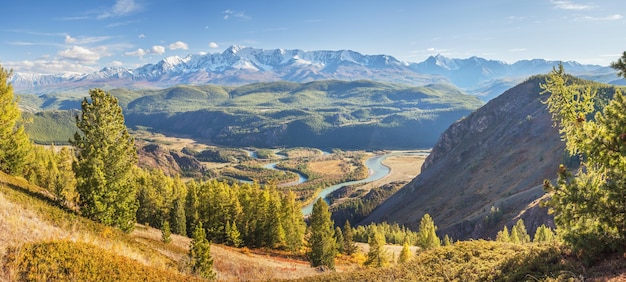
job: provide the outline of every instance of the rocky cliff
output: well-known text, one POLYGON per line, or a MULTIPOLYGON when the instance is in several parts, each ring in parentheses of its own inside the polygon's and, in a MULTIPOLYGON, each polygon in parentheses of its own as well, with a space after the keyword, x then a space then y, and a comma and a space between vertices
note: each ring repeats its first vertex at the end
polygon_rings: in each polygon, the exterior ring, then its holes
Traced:
POLYGON ((502 94, 468 116, 451 125, 441 136, 422 168, 421 174, 373 211, 361 224, 386 221, 403 224, 413 229, 417 229, 422 216, 427 212, 433 217, 441 235, 448 234, 455 239, 482 238, 492 238, 505 224, 510 227, 517 219, 523 218, 531 235, 540 224, 554 224, 546 209, 538 207, 539 199, 544 196, 542 189, 542 180, 554 178, 559 164, 567 158, 557 129, 552 126, 551 117, 542 101, 548 98, 540 96, 540 85, 546 78, 539 76, 531 78, 502 94))

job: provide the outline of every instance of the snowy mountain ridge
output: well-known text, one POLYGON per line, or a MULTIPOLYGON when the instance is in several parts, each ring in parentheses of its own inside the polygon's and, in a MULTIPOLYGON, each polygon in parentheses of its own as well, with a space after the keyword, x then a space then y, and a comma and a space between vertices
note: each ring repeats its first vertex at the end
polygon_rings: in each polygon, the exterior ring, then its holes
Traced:
MULTIPOLYGON (((257 82, 285 81, 304 82, 329 79, 348 80, 364 79, 418 85, 424 85, 434 83, 450 83, 470 93, 478 91, 491 83, 501 83, 502 80, 517 82, 535 74, 543 74, 549 72, 559 62, 540 59, 521 61, 509 65, 505 62, 474 57, 466 59, 454 59, 439 55, 430 57, 419 63, 412 63, 401 61, 389 55, 366 55, 350 50, 326 51, 313 51, 277 49, 267 50, 233 45, 221 53, 193 54, 183 57, 173 56, 167 57, 154 64, 147 64, 134 69, 119 67, 106 67, 96 72, 85 74, 44 74, 14 73, 11 82, 18 94, 43 94, 55 92, 82 91, 87 88, 109 88, 121 87, 134 89, 145 88, 159 88, 182 84, 207 84, 240 85, 257 82)), ((615 72, 611 68, 594 65, 583 65, 576 62, 564 62, 566 71, 575 75, 589 75, 604 83, 616 79, 615 72)))

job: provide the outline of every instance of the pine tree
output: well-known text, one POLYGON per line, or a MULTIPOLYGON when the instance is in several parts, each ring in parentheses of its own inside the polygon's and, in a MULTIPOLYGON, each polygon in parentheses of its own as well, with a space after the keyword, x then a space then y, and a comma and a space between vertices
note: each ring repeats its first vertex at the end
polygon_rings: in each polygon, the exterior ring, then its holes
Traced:
POLYGON ((369 247, 369 251, 367 255, 367 260, 365 261, 365 265, 376 267, 385 267, 388 263, 388 257, 384 247, 386 243, 385 236, 381 233, 375 230, 370 236, 368 241, 369 247))
POLYGON ((124 116, 116 98, 100 89, 90 90, 90 101, 86 97, 81 104, 82 110, 81 116, 76 118, 76 123, 80 132, 75 133, 74 138, 71 143, 76 148, 77 159, 73 166, 77 181, 77 190, 80 195, 79 202, 83 214, 88 217, 104 224, 118 227, 127 233, 133 230, 136 219, 136 213, 138 206, 136 198, 136 183, 134 179, 133 170, 137 162, 137 155, 134 140, 129 134, 124 122, 124 116))
POLYGON ((172 229, 174 233, 182 235, 186 235, 186 217, 184 208, 185 204, 184 195, 180 194, 173 203, 173 208, 172 208, 170 217, 172 220, 172 229))
POLYGON ((171 241, 171 233, 169 221, 164 221, 161 227, 161 231, 162 235, 161 241, 166 244, 169 244, 171 241))
POLYGON ((425 214, 421 219, 418 234, 418 246, 425 250, 432 249, 441 246, 441 242, 436 233, 437 228, 434 223, 433 219, 431 218, 429 214, 425 214))
POLYGON ((449 246, 453 245, 453 242, 451 238, 446 234, 444 237, 443 241, 443 245, 445 246, 449 246))
POLYGON ((197 275, 203 278, 210 280, 216 279, 216 275, 213 269, 213 260, 210 254, 210 242, 206 239, 206 234, 201 222, 199 222, 196 226, 193 232, 193 236, 190 247, 189 253, 189 257, 191 262, 192 272, 197 275))
POLYGON ((330 269, 335 269, 335 264, 334 260, 337 252, 337 247, 335 243, 333 223, 327 204, 324 199, 320 198, 315 203, 310 218, 310 233, 308 243, 310 249, 307 255, 313 267, 322 266, 328 267, 330 269))
MULTIPOLYGON (((411 253, 408 242, 405 241, 403 245, 403 247, 400 253, 398 260, 399 263, 404 263, 408 262, 411 258, 412 253, 411 253)), ((445 238, 449 238, 448 239, 450 238, 446 236, 444 239, 444 243, 445 242, 445 238)))
POLYGON ((507 226, 505 225, 502 230, 498 232, 496 237, 496 241, 501 242, 511 242, 511 240, 507 226))
MULTIPOLYGON (((591 119, 596 105, 602 105, 604 101, 598 102, 596 96, 600 87, 582 86, 569 81, 563 70, 563 66, 559 65, 548 77, 545 84, 541 84, 544 93, 551 94, 546 102, 555 124, 558 124, 561 136, 566 142, 566 147, 571 155, 579 156, 581 163, 574 175, 565 165, 559 165, 557 183, 553 184, 549 180, 544 181, 544 189, 552 196, 545 202, 550 208, 550 212, 554 214, 557 227, 563 240, 578 253, 587 258, 597 257, 606 252, 623 252, 626 248, 626 106, 626 101, 618 89, 601 113, 597 111, 591 119)), ((626 54, 612 65, 622 76, 626 75, 626 54)))
POLYGON ((22 176, 26 173, 28 164, 33 161, 31 153, 32 144, 24 130, 23 124, 18 125, 22 120, 20 111, 14 94, 12 85, 8 82, 8 78, 12 75, 12 71, 7 71, 0 64, 0 171, 13 175, 22 176))
POLYGON ((353 230, 350 225, 350 221, 346 220, 343 230, 344 244, 343 248, 346 255, 351 255, 355 253, 357 249, 357 247, 353 239, 353 230))

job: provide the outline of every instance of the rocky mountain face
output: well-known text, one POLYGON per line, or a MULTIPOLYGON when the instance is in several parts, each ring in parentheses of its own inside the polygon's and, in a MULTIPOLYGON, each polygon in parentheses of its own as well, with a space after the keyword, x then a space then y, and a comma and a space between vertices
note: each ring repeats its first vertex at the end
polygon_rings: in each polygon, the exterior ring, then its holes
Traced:
POLYGON ((202 177, 206 171, 205 167, 195 158, 176 151, 169 150, 158 144, 149 144, 147 145, 139 144, 138 157, 139 166, 146 169, 161 169, 166 175, 173 176, 181 173, 185 176, 192 177, 202 177))
MULTIPOLYGON (((312 51, 275 49, 267 50, 236 46, 232 46, 221 53, 197 54, 180 57, 176 56, 168 57, 154 64, 149 64, 133 69, 117 67, 107 67, 93 73, 85 74, 39 74, 15 73, 11 80, 17 94, 42 94, 59 92, 86 93, 88 89, 97 87, 106 89, 119 88, 141 89, 169 87, 182 84, 194 84, 244 85, 249 83, 282 81, 303 82, 332 79, 349 81, 364 79, 385 82, 390 82, 421 86, 433 83, 451 83, 467 92, 481 97, 485 102, 530 76, 549 72, 558 62, 541 60, 520 61, 512 64, 475 57, 464 59, 452 59, 440 55, 431 57, 420 63, 410 63, 401 61, 389 55, 366 55, 350 50, 328 51, 312 51)), ((583 65, 573 62, 565 62, 565 66, 568 73, 603 82, 609 82, 616 79, 615 71, 610 68, 593 65, 583 65)))
POLYGON ((433 217, 441 235, 447 234, 456 239, 481 238, 495 238, 497 231, 502 230, 503 225, 512 226, 517 219, 523 218, 531 235, 540 224, 554 225, 545 208, 540 208, 538 202, 544 195, 542 188, 543 180, 556 178, 558 165, 568 159, 556 128, 552 126, 551 117, 542 101, 548 97, 541 97, 539 84, 545 81, 545 77, 533 77, 509 90, 466 117, 453 124, 442 134, 422 168, 421 174, 373 211, 361 224, 372 222, 396 222, 417 230, 421 216, 427 213, 433 217))

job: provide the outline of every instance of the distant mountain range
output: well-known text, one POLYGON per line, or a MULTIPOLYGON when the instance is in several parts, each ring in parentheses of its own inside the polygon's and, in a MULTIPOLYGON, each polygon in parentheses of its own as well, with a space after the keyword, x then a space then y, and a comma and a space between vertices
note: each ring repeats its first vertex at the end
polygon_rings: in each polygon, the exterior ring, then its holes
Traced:
MULTIPOLYGON (((513 64, 475 57, 464 59, 453 59, 439 55, 430 57, 423 62, 417 63, 404 62, 388 55, 365 55, 350 50, 328 51, 312 51, 275 49, 267 50, 237 46, 231 46, 222 53, 196 54, 182 58, 177 56, 168 57, 154 64, 147 64, 135 69, 130 69, 119 67, 107 67, 96 72, 84 74, 33 74, 16 72, 11 80, 17 94, 45 94, 61 92, 87 94, 86 89, 98 87, 106 89, 121 88, 137 89, 162 88, 183 84, 199 85, 208 84, 231 85, 243 85, 248 83, 281 81, 304 82, 333 79, 350 81, 364 79, 421 86, 433 83, 451 83, 470 94, 479 96, 484 100, 489 100, 532 75, 548 73, 558 62, 539 59, 520 61, 513 64)), ((612 68, 595 65, 584 65, 574 62, 563 62, 568 73, 588 79, 608 83, 618 83, 616 73, 612 68)))

